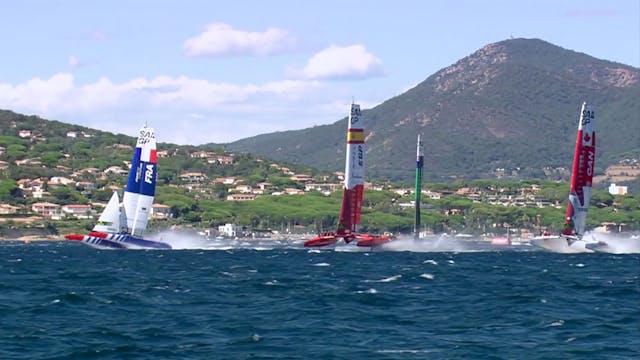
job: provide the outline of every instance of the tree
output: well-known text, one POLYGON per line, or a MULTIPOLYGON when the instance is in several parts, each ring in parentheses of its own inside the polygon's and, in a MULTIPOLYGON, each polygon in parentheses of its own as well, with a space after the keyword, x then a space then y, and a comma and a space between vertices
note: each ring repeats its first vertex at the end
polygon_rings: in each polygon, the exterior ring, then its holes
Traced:
POLYGON ((51 195, 59 201, 59 202, 68 204, 73 203, 78 203, 85 204, 89 201, 76 190, 66 186, 61 186, 50 190, 51 195))

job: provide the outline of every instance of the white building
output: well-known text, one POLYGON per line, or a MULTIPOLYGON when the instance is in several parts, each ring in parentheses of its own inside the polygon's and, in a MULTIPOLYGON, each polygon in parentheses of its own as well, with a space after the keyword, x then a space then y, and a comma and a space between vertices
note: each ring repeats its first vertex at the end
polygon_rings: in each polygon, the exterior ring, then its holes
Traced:
POLYGON ((218 228, 218 232, 222 235, 230 237, 235 237, 242 234, 242 226, 240 226, 230 223, 228 223, 224 225, 220 225, 218 228))
POLYGON ((609 193, 613 195, 626 195, 627 193, 627 186, 618 186, 614 183, 611 183, 609 187, 609 193))

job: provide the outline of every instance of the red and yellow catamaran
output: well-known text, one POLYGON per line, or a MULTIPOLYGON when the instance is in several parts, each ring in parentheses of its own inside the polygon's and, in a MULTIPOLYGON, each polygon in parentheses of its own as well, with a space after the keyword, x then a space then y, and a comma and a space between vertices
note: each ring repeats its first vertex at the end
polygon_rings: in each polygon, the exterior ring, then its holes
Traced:
POLYGON ((356 240, 358 246, 375 247, 390 241, 391 236, 386 234, 382 235, 364 234, 359 232, 364 188, 364 161, 365 153, 364 149, 365 137, 360 107, 358 104, 352 104, 348 123, 345 172, 343 196, 338 225, 336 232, 325 232, 305 242, 304 247, 318 247, 332 245, 342 239, 347 243, 356 240))

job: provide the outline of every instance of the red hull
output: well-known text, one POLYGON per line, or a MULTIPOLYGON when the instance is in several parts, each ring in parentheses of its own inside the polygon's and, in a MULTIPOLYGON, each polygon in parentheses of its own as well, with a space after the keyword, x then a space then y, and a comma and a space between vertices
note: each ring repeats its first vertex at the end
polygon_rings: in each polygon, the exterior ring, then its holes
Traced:
POLYGON ((309 240, 304 243, 304 247, 319 247, 331 245, 335 244, 341 237, 334 235, 326 235, 322 236, 319 236, 309 240))
POLYGON ((357 246, 364 247, 374 247, 382 245, 389 242, 391 239, 391 237, 386 235, 372 235, 367 234, 363 235, 357 235, 356 238, 360 239, 356 244, 357 246))

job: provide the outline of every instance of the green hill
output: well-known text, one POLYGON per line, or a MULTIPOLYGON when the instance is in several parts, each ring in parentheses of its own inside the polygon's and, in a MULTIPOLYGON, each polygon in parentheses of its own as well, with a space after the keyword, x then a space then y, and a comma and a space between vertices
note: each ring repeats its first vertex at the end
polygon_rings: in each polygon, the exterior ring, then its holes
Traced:
MULTIPOLYGON (((511 39, 488 45, 448 67, 437 72, 412 89, 371 109, 363 111, 367 141, 367 176, 409 180, 413 171, 416 134, 423 133, 425 146, 425 179, 432 181, 499 177, 495 169, 505 169, 504 173, 515 178, 550 178, 566 176, 567 172, 545 173, 545 169, 570 168, 579 111, 583 100, 592 104, 596 112, 596 129, 599 141, 596 166, 598 172, 625 157, 640 157, 640 121, 640 69, 600 59, 559 47, 538 39, 511 39)), ((333 124, 300 130, 264 134, 227 144, 229 149, 257 154, 278 160, 309 165, 322 170, 341 170, 344 165, 346 117, 333 124)))

